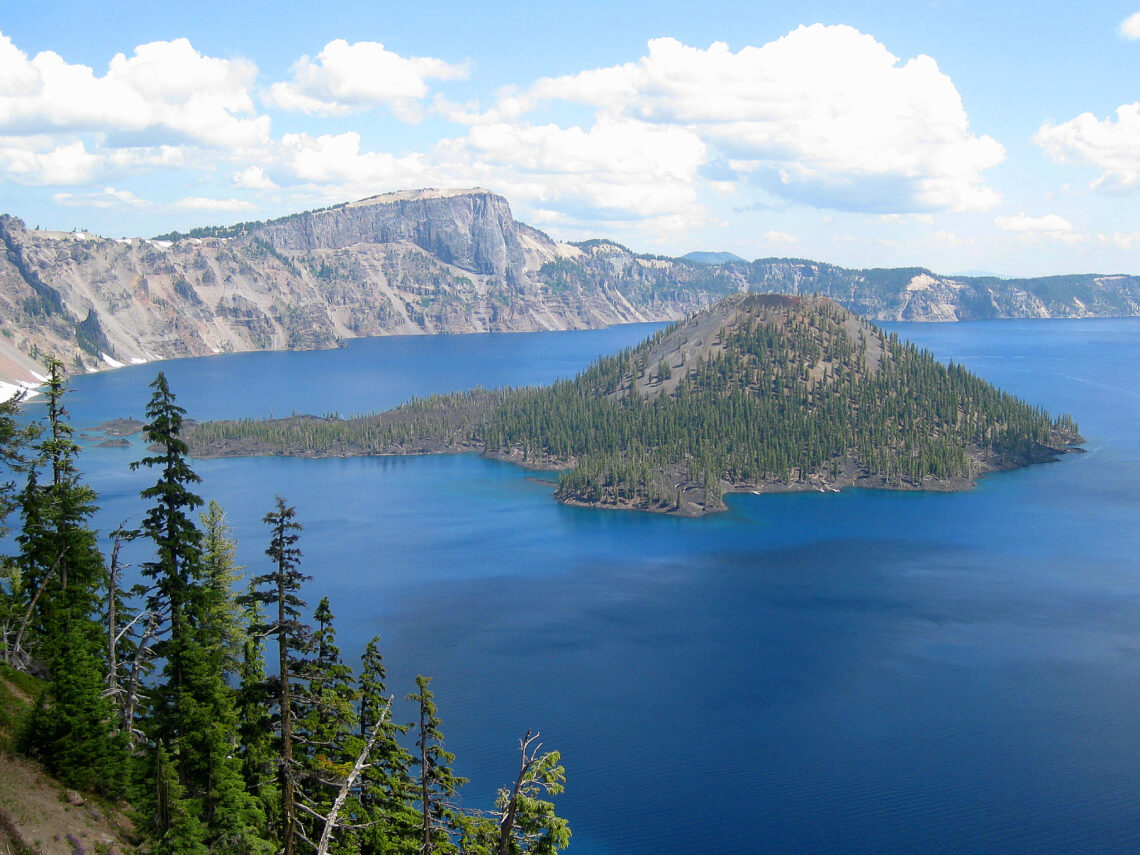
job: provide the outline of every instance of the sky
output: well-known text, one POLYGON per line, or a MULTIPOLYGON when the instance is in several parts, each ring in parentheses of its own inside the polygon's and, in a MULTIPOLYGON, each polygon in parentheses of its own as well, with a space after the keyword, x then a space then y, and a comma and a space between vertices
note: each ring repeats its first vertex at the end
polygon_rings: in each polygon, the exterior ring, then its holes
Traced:
POLYGON ((641 252, 731 251, 747 259, 774 256, 809 258, 852 267, 924 266, 937 272, 1031 276, 1083 272, 1140 274, 1140 2, 1043 3, 1039 2, 690 2, 366 3, 212 2, 185 4, 0 0, 0 211, 22 218, 29 227, 126 237, 267 218, 401 189, 484 187, 506 196, 516 217, 564 241, 606 236, 641 252))

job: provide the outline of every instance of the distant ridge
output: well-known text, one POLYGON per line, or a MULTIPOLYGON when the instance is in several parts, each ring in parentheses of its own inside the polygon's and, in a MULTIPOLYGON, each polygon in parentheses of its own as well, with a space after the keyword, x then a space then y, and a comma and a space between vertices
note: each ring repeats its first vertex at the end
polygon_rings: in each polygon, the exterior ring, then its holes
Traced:
POLYGON ((825 296, 871 320, 948 321, 1005 318, 1140 316, 1140 276, 1087 274, 1015 279, 942 276, 925 268, 849 269, 808 259, 768 258, 745 261, 731 253, 690 253, 683 259, 639 253, 605 238, 566 244, 514 219, 508 200, 487 189, 399 191, 269 220, 199 228, 149 239, 109 239, 85 233, 32 230, 15 217, 0 214, 0 383, 39 385, 43 357, 53 355, 78 372, 171 358, 257 350, 328 348, 359 336, 584 329, 624 323, 681 319, 733 293, 756 292, 825 296))
POLYGON ((745 259, 731 252, 719 252, 693 251, 681 256, 682 260, 690 261, 696 263, 711 265, 718 265, 731 262, 739 262, 746 263, 745 259))

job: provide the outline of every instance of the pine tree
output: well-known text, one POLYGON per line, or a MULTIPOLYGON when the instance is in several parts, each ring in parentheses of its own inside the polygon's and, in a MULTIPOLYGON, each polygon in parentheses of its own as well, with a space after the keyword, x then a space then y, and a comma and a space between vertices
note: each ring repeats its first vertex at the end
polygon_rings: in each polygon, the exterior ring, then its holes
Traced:
POLYGON ((274 564, 272 572, 257 576, 251 582, 251 591, 242 601, 266 605, 274 619, 250 626, 251 634, 277 637, 278 678, 271 688, 278 708, 278 771, 280 790, 280 836, 283 855, 295 855, 299 838, 305 833, 298 818, 297 767, 294 757, 294 732, 296 713, 293 680, 297 661, 308 646, 309 628, 299 620, 305 603, 299 596, 301 584, 310 578, 299 571, 301 550, 296 546, 302 526, 294 520, 297 512, 278 495, 275 510, 262 519, 271 529, 270 545, 265 552, 274 564))
MULTIPOLYGON (((244 637, 239 673, 238 708, 239 732, 238 754, 247 791, 257 799, 269 827, 278 827, 280 823, 280 791, 278 783, 278 753, 274 739, 274 724, 271 710, 274 700, 265 672, 263 634, 251 631, 244 637)), ((245 622, 248 627, 260 627, 265 625, 260 604, 243 596, 246 605, 245 622)))
POLYGON ((158 482, 139 495, 155 502, 143 520, 142 531, 155 543, 156 559, 144 565, 143 573, 155 582, 148 609, 167 615, 169 636, 156 646, 156 652, 165 658, 164 682, 157 687, 153 738, 166 749, 190 811, 196 814, 205 835, 203 843, 236 852, 256 851, 259 816, 255 800, 245 792, 240 763, 233 750, 238 736, 234 691, 225 683, 226 670, 234 661, 225 637, 234 620, 235 606, 231 595, 217 584, 233 567, 216 569, 220 576, 211 579, 204 555, 203 536, 190 514, 203 502, 189 487, 201 481, 186 462, 187 447, 180 435, 185 411, 177 405, 163 374, 159 372, 146 413, 150 421, 144 428, 145 437, 158 447, 156 453, 132 465, 159 468, 158 482))
MULTIPOLYGON (((202 582, 202 536, 191 515, 204 501, 190 489, 201 480, 192 470, 186 460, 188 448, 181 436, 184 409, 178 406, 163 373, 159 373, 150 387, 155 390, 146 408, 145 438, 157 448, 154 454, 130 465, 132 470, 144 467, 160 469, 157 484, 140 491, 140 497, 155 501, 144 518, 141 532, 154 542, 156 557, 143 565, 142 573, 154 583, 148 602, 148 610, 165 616, 168 637, 156 644, 156 652, 166 660, 164 668, 165 684, 157 693, 155 738, 166 744, 176 765, 184 705, 187 701, 187 671, 192 665, 187 655, 198 652, 190 637, 191 601, 202 582)), ((181 768, 178 776, 185 783, 181 768)))
POLYGON ((407 699, 418 704, 419 710, 415 761, 419 768, 418 784, 421 815, 421 852, 430 855, 435 852, 448 853, 456 851, 449 834, 458 826, 452 806, 448 802, 467 781, 453 774, 451 767, 455 756, 443 748, 443 735, 440 729, 442 723, 430 687, 431 678, 418 675, 416 681, 418 692, 408 695, 407 699))
MULTIPOLYGON (((393 722, 390 712, 392 697, 388 692, 386 671, 377 636, 368 643, 362 656, 359 683, 360 707, 360 734, 355 743, 363 743, 369 728, 379 728, 380 734, 371 755, 371 763, 362 777, 357 823, 363 827, 356 835, 362 855, 412 855, 420 849, 420 817, 412 806, 418 795, 410 771, 412 756, 398 741, 407 732, 408 726, 393 722)), ((360 750, 354 743, 351 750, 360 750)))
MULTIPOLYGON (((295 733, 300 782, 297 795, 308 817, 306 835, 311 841, 320 837, 324 821, 332 807, 334 797, 352 770, 356 753, 352 742, 358 723, 351 669, 341 661, 330 604, 327 597, 321 599, 314 613, 315 628, 311 637, 307 657, 295 663, 294 674, 299 677, 298 712, 295 733)), ((354 792, 347 813, 356 813, 358 800, 354 792)))
POLYGON ((104 563, 88 521, 95 510, 95 492, 81 483, 75 461, 78 452, 62 401, 67 388, 60 363, 52 361, 46 386, 48 423, 44 438, 39 444, 35 466, 50 467, 51 479, 41 486, 33 469, 21 498, 24 519, 19 560, 24 577, 35 592, 25 615, 34 619, 35 653, 50 674, 46 691, 40 695, 23 738, 25 750, 42 758, 46 766, 71 786, 117 795, 125 784, 123 741, 112 737, 112 706, 103 693, 102 632, 98 619, 99 589, 104 577, 104 563))

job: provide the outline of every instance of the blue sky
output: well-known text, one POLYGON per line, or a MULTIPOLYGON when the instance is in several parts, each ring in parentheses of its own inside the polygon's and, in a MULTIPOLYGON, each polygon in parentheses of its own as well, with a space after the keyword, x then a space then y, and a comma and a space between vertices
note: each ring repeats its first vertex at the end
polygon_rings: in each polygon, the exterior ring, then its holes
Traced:
POLYGON ((274 216, 397 189, 482 186, 507 195, 516 217, 565 240, 609 236, 641 251, 678 254, 694 249, 733 251, 747 258, 794 255, 859 267, 921 265, 942 272, 986 271, 1008 276, 1077 272, 1140 273, 1140 21, 1140 3, 1043 4, 1010 2, 744 3, 391 4, 340 2, 318 12, 310 4, 205 2, 163 9, 152 3, 0 2, 0 210, 45 228, 127 237, 274 216))

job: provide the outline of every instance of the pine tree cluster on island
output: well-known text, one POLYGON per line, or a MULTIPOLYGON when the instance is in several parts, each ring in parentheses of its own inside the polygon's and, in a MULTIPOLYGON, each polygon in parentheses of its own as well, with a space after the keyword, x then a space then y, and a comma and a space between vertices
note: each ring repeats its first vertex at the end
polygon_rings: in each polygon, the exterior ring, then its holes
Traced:
POLYGON ((329 456, 477 451, 539 468, 562 469, 555 498, 569 503, 689 514, 724 509, 722 494, 731 490, 818 489, 858 486, 897 489, 963 489, 983 473, 1051 459, 1082 441, 1070 416, 1055 417, 998 389, 955 364, 942 365, 930 353, 870 325, 830 299, 740 293, 613 355, 598 359, 576 377, 543 387, 480 389, 419 399, 383 413, 351 418, 296 416, 284 419, 207 422, 195 426, 188 436, 196 455, 279 454, 329 456))
POLYGON ((557 853, 569 845, 570 829, 547 798, 562 791, 566 776, 557 751, 546 751, 529 730, 519 743, 518 776, 487 811, 461 810, 455 800, 465 780, 454 773, 429 679, 421 675, 408 699, 419 712, 416 723, 396 723, 378 638, 368 642, 357 673, 342 661, 330 603, 323 597, 307 623, 297 512, 281 498, 263 519, 269 530, 268 571, 252 577, 245 594, 234 593, 242 577, 224 512, 214 501, 203 507, 182 435, 184 415, 161 372, 153 384, 144 431, 151 453, 131 466, 157 472, 156 482, 140 492, 147 509, 138 530, 117 529, 109 558, 101 553, 91 522, 98 496, 80 479, 78 451, 63 403, 66 387, 61 365, 50 363, 45 424, 20 427, 16 399, 0 404, 0 463, 9 479, 0 484, 0 529, 12 517, 17 553, 4 557, 0 589, 0 666, 36 673, 43 686, 18 736, 18 746, 66 785, 131 804, 141 852, 201 855, 208 853, 360 853, 364 855, 557 853), (133 541, 148 542, 152 557, 141 566, 142 582, 126 590, 120 549, 133 541), (266 656, 275 656, 276 673, 267 673, 266 656))

